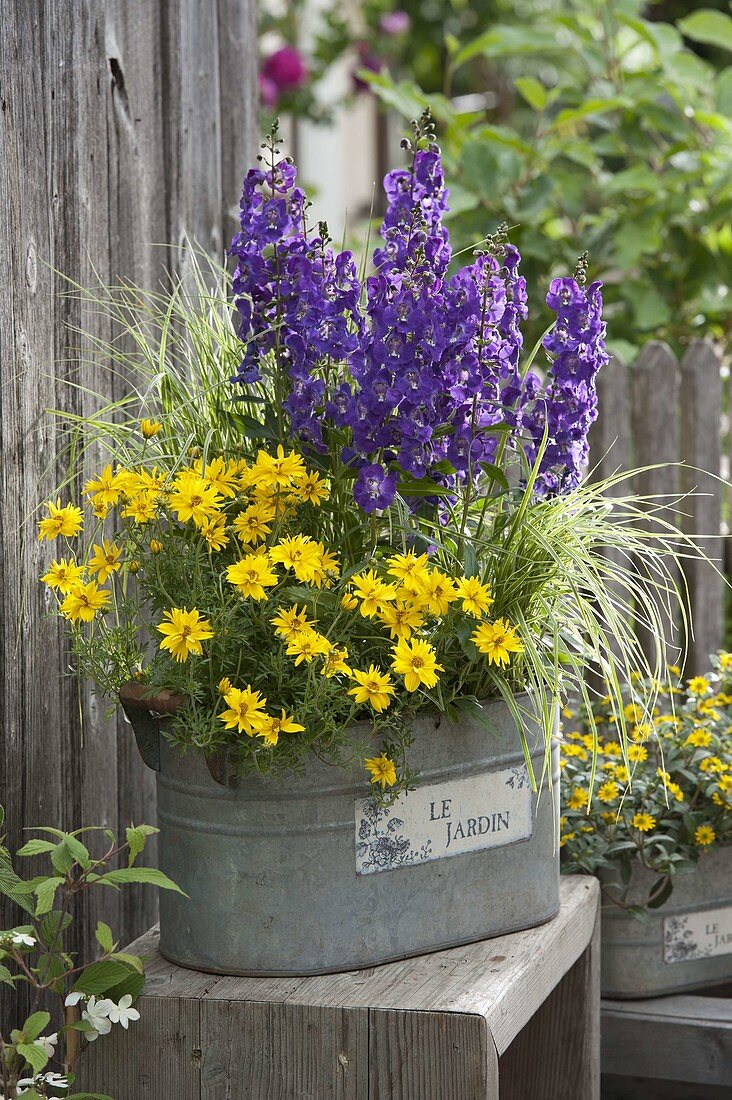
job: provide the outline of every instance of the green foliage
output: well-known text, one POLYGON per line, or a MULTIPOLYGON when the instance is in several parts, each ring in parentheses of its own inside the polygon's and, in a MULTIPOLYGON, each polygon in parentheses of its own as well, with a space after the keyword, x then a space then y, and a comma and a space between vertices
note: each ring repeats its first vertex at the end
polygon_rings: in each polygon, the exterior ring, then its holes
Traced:
MULTIPOLYGON (((732 49, 732 18, 722 11, 698 10, 675 25, 644 19, 641 0, 610 0, 602 4, 581 0, 539 8, 530 22, 494 24, 478 38, 451 45, 450 71, 459 76, 463 66, 478 56, 490 63, 491 78, 484 83, 514 90, 511 109, 466 111, 448 97, 428 95, 413 79, 395 81, 385 72, 367 78, 382 102, 411 118, 431 102, 443 134, 441 142, 448 176, 459 182, 451 188, 451 235, 456 249, 466 255, 500 222, 507 221, 524 260, 524 271, 530 284, 547 285, 551 276, 570 270, 578 253, 589 248, 594 273, 603 280, 611 347, 628 357, 650 336, 668 339, 676 347, 694 333, 728 335, 732 313, 729 272, 732 268, 732 120, 732 66, 718 70, 689 49, 683 40, 713 44, 721 54, 732 49)), ((539 335, 544 319, 536 317, 533 335, 539 335)))
MULTIPOLYGON (((0 892, 31 916, 28 923, 0 932, 0 984, 14 989, 22 984, 31 987, 33 1010, 20 1028, 13 1029, 9 1037, 0 1035, 0 1083, 5 1100, 22 1096, 28 1098, 65 1097, 69 1100, 112 1100, 101 1093, 72 1093, 74 1063, 89 1041, 112 1028, 110 1014, 125 1013, 128 1020, 138 1018, 131 1005, 144 986, 144 966, 140 959, 117 951, 111 928, 99 921, 95 936, 102 952, 99 960, 83 963, 65 947, 74 909, 86 892, 101 883, 118 887, 133 881, 177 889, 165 876, 152 869, 131 867, 148 837, 158 831, 147 825, 129 827, 126 842, 118 844, 107 830, 82 829, 71 832, 47 828, 40 830, 54 839, 31 838, 15 854, 20 859, 46 858, 50 872, 25 879, 14 872, 12 859, 0 836, 0 892), (103 831, 111 841, 99 856, 94 856, 78 836, 103 831), (51 1034, 46 1034, 53 1017, 41 1005, 55 1003, 55 1015, 64 1022, 51 1034), (128 858, 130 867, 107 870, 111 862, 128 858)), ((0 824, 4 815, 0 807, 0 824)))

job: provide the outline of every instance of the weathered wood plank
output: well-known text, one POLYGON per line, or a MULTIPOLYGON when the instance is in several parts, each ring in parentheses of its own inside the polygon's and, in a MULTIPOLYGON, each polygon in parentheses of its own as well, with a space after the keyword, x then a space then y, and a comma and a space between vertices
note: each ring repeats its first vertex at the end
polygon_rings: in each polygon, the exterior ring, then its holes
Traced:
MULTIPOLYGON (((590 449, 590 474, 593 481, 598 481, 631 468, 631 436, 630 387, 628 369, 617 357, 613 357, 597 376, 598 418, 591 427, 589 435, 590 449)), ((619 486, 617 492, 628 491, 619 486)))
MULTIPOLYGON (((719 480, 721 461, 720 423, 722 404, 721 360, 711 342, 695 338, 690 344, 681 362, 681 383, 682 387, 680 457, 685 464, 680 471, 681 491, 693 494, 684 501, 683 529, 696 538, 709 559, 716 563, 717 569, 723 568, 723 540, 720 534, 722 485, 719 480)), ((723 633, 724 581, 710 564, 693 559, 683 564, 688 587, 693 618, 693 638, 690 642, 686 671, 690 676, 708 670, 708 654, 721 646, 723 633)))

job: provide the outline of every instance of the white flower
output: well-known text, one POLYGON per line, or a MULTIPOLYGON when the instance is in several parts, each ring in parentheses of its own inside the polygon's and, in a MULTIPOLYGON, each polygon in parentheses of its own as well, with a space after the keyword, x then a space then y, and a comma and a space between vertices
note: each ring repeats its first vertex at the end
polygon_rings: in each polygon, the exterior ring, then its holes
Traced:
POLYGON ((53 1057, 58 1040, 58 1033, 54 1033, 47 1036, 40 1036, 34 1041, 34 1045, 41 1047, 49 1058, 53 1057))
POLYGON ((99 1035, 106 1035, 111 1031, 112 1023, 109 1017, 109 1010, 115 1007, 112 1001, 108 999, 97 1001, 96 997, 92 995, 82 1013, 82 1018, 90 1024, 93 1030, 84 1034, 89 1042, 95 1041, 99 1035))
POLYGON ((131 1007, 132 1003, 132 995, 126 994, 120 1000, 118 1005, 113 1005, 108 1014, 112 1023, 119 1023, 127 1030, 129 1022, 139 1020, 141 1014, 137 1010, 131 1007))
POLYGON ((10 941, 13 946, 21 946, 31 948, 36 945, 36 938, 31 935, 16 932, 11 934, 10 941))
POLYGON ((66 1088, 70 1085, 68 1079, 65 1075, 52 1071, 39 1074, 31 1078, 23 1078, 17 1082, 17 1087, 22 1088, 31 1088, 44 1083, 60 1088, 66 1088))
POLYGON ((79 991, 75 991, 68 994, 64 1002, 66 1007, 73 1006, 86 999, 86 994, 79 991))

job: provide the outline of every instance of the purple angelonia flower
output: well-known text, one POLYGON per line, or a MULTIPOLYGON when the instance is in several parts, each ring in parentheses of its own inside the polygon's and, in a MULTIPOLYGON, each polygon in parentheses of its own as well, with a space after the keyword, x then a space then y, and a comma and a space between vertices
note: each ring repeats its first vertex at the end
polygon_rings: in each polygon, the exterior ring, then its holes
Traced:
POLYGON ((374 464, 361 467, 353 492, 354 498, 361 508, 367 513, 387 508, 392 502, 396 494, 396 479, 379 464, 374 464))

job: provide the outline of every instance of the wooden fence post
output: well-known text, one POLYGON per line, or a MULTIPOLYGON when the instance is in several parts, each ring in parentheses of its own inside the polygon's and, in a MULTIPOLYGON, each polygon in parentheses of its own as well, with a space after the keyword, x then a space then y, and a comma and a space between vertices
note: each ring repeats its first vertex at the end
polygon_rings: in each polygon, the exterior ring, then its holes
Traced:
MULTIPOLYGON (((36 578, 54 550, 36 543, 34 509, 62 476, 57 460, 59 424, 44 410, 88 411, 88 400, 70 381, 117 398, 124 387, 101 363, 92 363, 92 348, 77 336, 69 353, 69 324, 106 335, 104 323, 64 292, 66 285, 55 269, 84 284, 125 277, 154 288, 165 265, 176 267, 176 255, 158 247, 188 235, 219 256, 230 238, 241 179, 254 153, 257 102, 255 0, 54 0, 6 0, 0 42, 0 214, 0 266, 5 284, 0 299, 0 348, 3 376, 0 391, 0 626, 0 718, 4 748, 0 757, 0 800, 5 804, 10 846, 20 844, 23 828, 41 823, 63 827, 103 823, 116 831, 131 821, 154 819, 153 787, 124 728, 103 718, 104 707, 68 675, 69 657, 64 635, 36 578)), ((89 948, 97 917, 108 920, 124 943, 154 920, 153 893, 130 899, 110 891, 86 910, 71 949, 89 948)))

